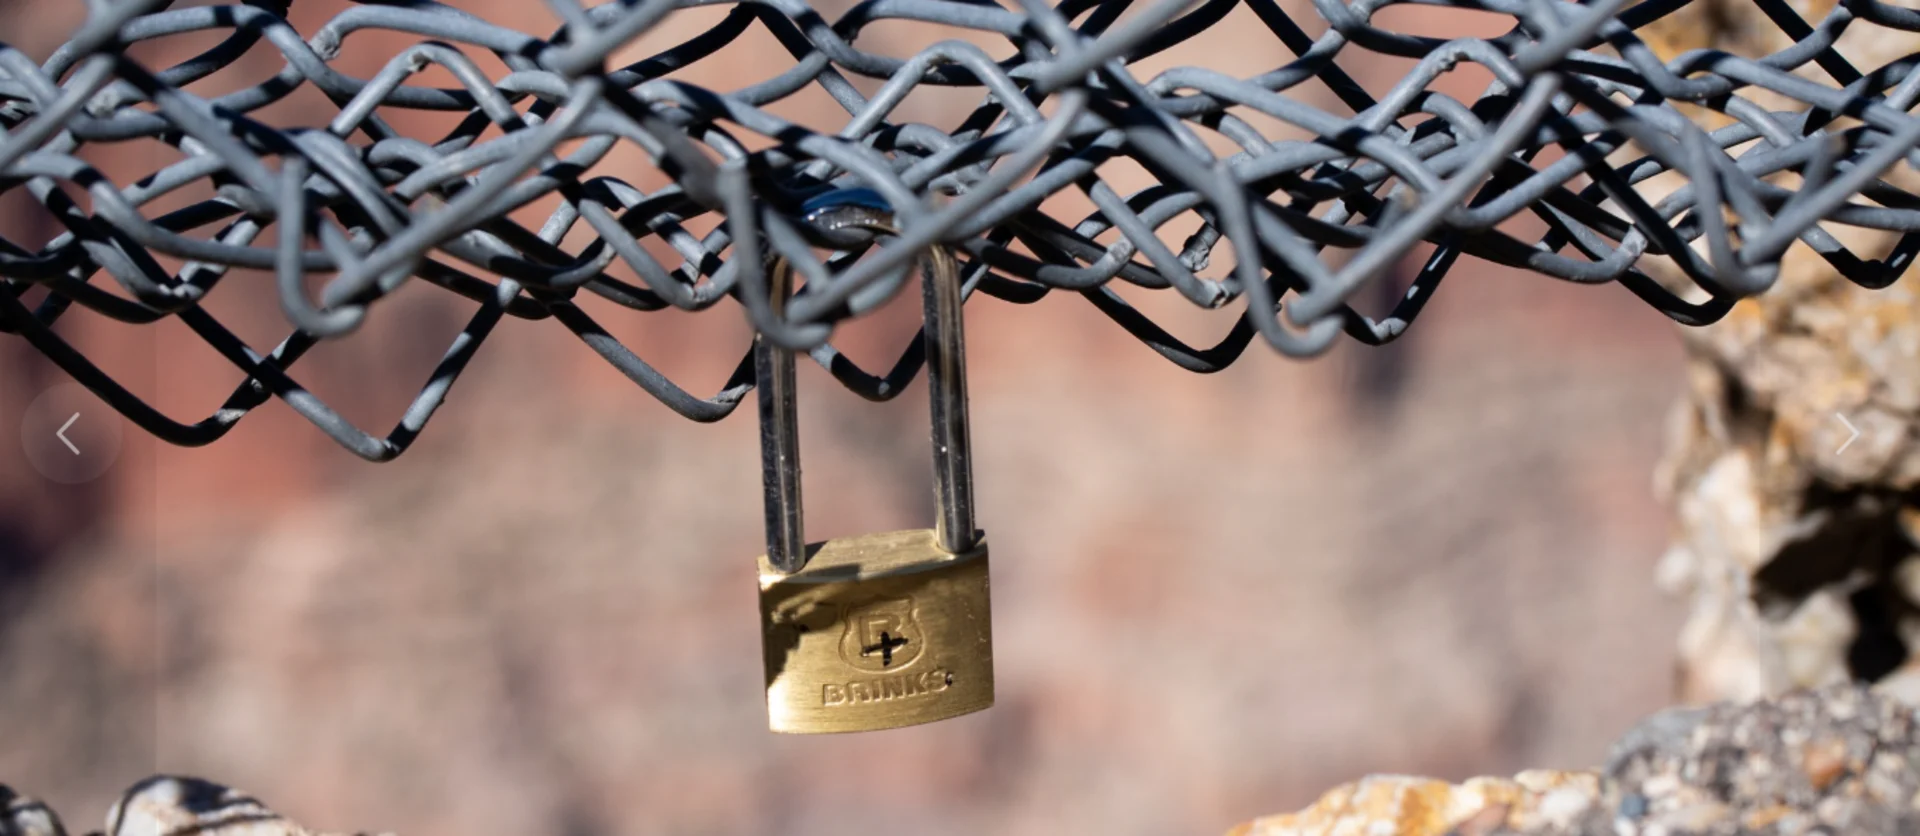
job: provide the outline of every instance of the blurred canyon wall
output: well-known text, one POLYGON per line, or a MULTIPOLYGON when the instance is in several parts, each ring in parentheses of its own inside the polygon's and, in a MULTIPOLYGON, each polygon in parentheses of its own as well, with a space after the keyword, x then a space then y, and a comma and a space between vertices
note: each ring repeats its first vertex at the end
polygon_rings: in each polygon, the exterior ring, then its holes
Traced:
MULTIPOLYGON (((160 769, 239 784, 312 827, 442 834, 830 833, 856 827, 923 833, 1211 833, 1258 814, 1297 807, 1336 782, 1382 770, 1456 778, 1536 766, 1582 767, 1640 716, 1670 701, 1681 607, 1650 583, 1669 528, 1650 483, 1684 364, 1674 326, 1618 288, 1580 288, 1471 262, 1458 268, 1407 338, 1380 350, 1348 344, 1309 364, 1255 348, 1231 370, 1205 378, 1174 369, 1071 294, 1021 308, 985 298, 968 307, 978 497, 994 545, 999 704, 989 713, 881 735, 794 740, 764 732, 751 558, 762 550, 752 407, 714 426, 685 422, 629 384, 554 323, 504 322, 415 448, 392 465, 364 465, 277 403, 264 407, 217 445, 185 450, 136 440, 110 476, 79 491, 49 490, 23 468, 0 475, 0 778, 43 796, 80 828, 136 778, 160 769)), ((922 525, 930 518, 923 387, 885 405, 859 401, 810 364, 801 375, 809 531, 817 537, 922 525)), ((464 318, 462 303, 413 285, 376 309, 362 333, 318 348, 294 374, 365 427, 390 428, 464 318)), ((76 314, 62 331, 177 417, 205 415, 241 378, 177 324, 131 328, 76 314)), ((596 314, 641 355, 700 395, 716 390, 745 350, 750 330, 735 306, 700 313, 596 314)), ((1289 57, 1244 9, 1199 44, 1154 59, 1151 69, 1191 62, 1246 77, 1289 57)), ((257 348, 284 336, 268 277, 235 275, 208 305, 257 348)), ((863 364, 886 366, 914 332, 919 312, 910 298, 849 326, 835 342, 863 364)), ((790 59, 760 31, 680 77, 723 90, 775 74, 790 59)), ((0 341, 0 422, 61 376, 18 341, 0 341)), ((1174 297, 1128 294, 1187 340, 1212 343, 1238 311, 1203 312, 1174 297)), ((50 0, 11 6, 18 45, 45 56, 78 12, 50 0)), ((365 78, 411 40, 375 32, 350 38, 337 67, 365 78)), ((124 183, 170 159, 162 146, 94 147, 96 165, 124 183)), ((1488 29, 1490 16, 1396 8, 1398 26, 1457 35, 1488 29)), ((552 30, 543 5, 485 0, 462 7, 531 32, 552 30)), ((951 33, 890 22, 864 36, 902 56, 951 33)), ((307 89, 260 115, 280 124, 321 124, 331 106, 307 89)), ((774 109, 816 128, 838 127, 825 95, 802 94, 774 109)), ((252 84, 281 65, 260 48, 205 91, 252 84)), ((658 50, 722 10, 680 13, 629 54, 658 50)), ((971 102, 933 94, 900 117, 943 125, 971 102)), ((1404 64, 1373 56, 1349 65, 1377 94, 1398 78, 1404 64)), ((37 244, 35 210, 10 197, 0 224, 37 244)), ((139 53, 155 63, 181 59, 209 43, 186 37, 139 53)), ((660 179, 631 148, 612 163, 645 189, 660 179)), ((341 6, 295 3, 293 21, 308 33, 341 6)), ((396 126, 429 134, 437 122, 402 115, 396 126)), ((1473 96, 1485 80, 1462 73, 1455 94, 1473 96)), ((1310 33, 1323 27, 1303 3, 1293 6, 1310 33)))

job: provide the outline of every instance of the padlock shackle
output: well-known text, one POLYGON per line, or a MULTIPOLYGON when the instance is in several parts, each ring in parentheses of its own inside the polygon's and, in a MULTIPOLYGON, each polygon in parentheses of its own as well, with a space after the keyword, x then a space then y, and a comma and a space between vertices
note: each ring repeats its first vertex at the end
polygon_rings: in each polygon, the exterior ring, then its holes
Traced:
POLYGON ((965 554, 973 550, 980 540, 975 521, 963 314, 962 283, 958 262, 948 247, 935 244, 927 258, 931 267, 923 278, 923 334, 929 390, 937 539, 942 549, 952 554, 965 554))
MULTIPOLYGON (((794 352, 772 344, 764 334, 756 334, 754 345, 757 402, 759 414, 767 557, 774 567, 783 572, 797 572, 806 562, 802 488, 798 436, 794 352)), ((792 290, 793 269, 784 256, 778 259, 769 274, 769 304, 775 318, 782 317, 792 290)))
MULTIPOLYGON (((929 391, 937 540, 943 550, 955 554, 967 554, 978 545, 979 535, 975 525, 962 306, 962 284, 957 260, 946 247, 935 245, 923 263, 923 340, 929 391)), ((794 353, 757 334, 754 347, 760 423, 768 562, 781 572, 797 572, 807 563, 798 436, 794 353)), ((809 201, 806 220, 826 235, 853 229, 898 236, 892 212, 867 189, 843 189, 809 201)), ((783 255, 776 259, 769 273, 769 302, 775 317, 782 316, 793 289, 793 268, 783 255)))

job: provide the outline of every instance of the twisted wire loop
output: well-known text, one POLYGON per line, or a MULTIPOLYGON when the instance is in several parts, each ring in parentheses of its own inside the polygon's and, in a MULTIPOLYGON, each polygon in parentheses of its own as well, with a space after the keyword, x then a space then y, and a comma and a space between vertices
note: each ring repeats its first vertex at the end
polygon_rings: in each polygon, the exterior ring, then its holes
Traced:
POLYGON ((1075 292, 1155 351, 1184 368, 1209 373, 1233 363, 1256 336, 1287 356, 1312 357, 1342 336, 1377 345, 1401 335, 1463 255, 1577 283, 1617 282, 1681 324, 1708 324, 1775 281, 1783 252, 1799 240, 1858 285, 1884 287, 1906 267, 1920 241, 1920 198, 1888 182, 1890 168, 1916 162, 1917 55, 1862 72, 1833 47, 1850 26, 1920 31, 1920 13, 1874 0, 1845 0, 1811 23, 1782 0, 1752 0, 1793 45, 1759 60, 1697 49, 1663 62, 1636 33, 1690 0, 1312 0, 1318 38, 1273 0, 1066 0, 1054 8, 1035 0, 864 0, 830 23, 801 0, 618 0, 594 7, 548 0, 564 25, 544 39, 426 0, 347 7, 305 38, 286 21, 287 0, 177 9, 157 0, 89 0, 86 24, 43 65, 0 45, 0 190, 24 189, 64 231, 34 250, 0 238, 0 329, 20 335, 146 430, 179 445, 211 443, 267 398, 278 397, 358 455, 380 461, 404 452, 501 319, 556 320, 647 392, 688 418, 710 422, 730 413, 753 385, 749 351, 720 392, 703 398, 678 386, 614 338, 577 304, 583 291, 635 312, 704 309, 730 297, 775 344, 809 352, 844 385, 874 400, 895 395, 922 365, 918 340, 884 375, 858 368, 828 343, 836 323, 875 307, 900 288, 917 253, 936 244, 960 253, 967 291, 1028 304, 1057 289, 1075 292), (315 344, 352 333, 376 302, 419 280, 473 300, 475 311, 396 428, 383 438, 353 427, 289 374, 315 344), (245 382, 208 418, 176 421, 137 398, 50 329, 76 306, 130 324, 176 318, 244 373, 245 382), (1275 69, 1245 79, 1189 66, 1138 78, 1135 64, 1203 36, 1242 4, 1275 36, 1275 69), (271 271, 291 334, 268 350, 249 345, 200 305, 233 268, 271 271), (845 186, 874 190, 893 208, 900 234, 884 241, 823 240, 798 219, 806 201, 845 186), (1114 281, 1175 293, 1206 309, 1244 300, 1244 312, 1215 346, 1179 342, 1114 292, 1114 281), (738 90, 708 90, 672 77, 687 66, 722 56, 757 26, 792 54, 792 67, 738 90), (1397 1, 1491 12, 1512 21, 1504 35, 1443 41, 1381 28, 1372 19, 1397 1), (997 60, 973 43, 948 39, 903 60, 857 47, 862 30, 891 19, 937 24, 1005 41, 1012 54, 997 60), (116 184, 78 156, 85 146, 134 140, 166 142, 180 158, 130 185, 116 184), (608 57, 684 8, 726 4, 719 22, 662 52, 615 68, 608 57), (928 85, 974 90, 980 103, 949 129, 893 119, 909 92, 928 85), (344 38, 369 29, 417 39, 367 80, 332 67, 344 38), (267 81, 208 98, 187 89, 264 43, 285 65, 267 81), (338 108, 323 129, 276 128, 249 116, 309 84, 338 108), (1426 242, 1433 247, 1388 315, 1359 314, 1348 301, 1426 242), (210 30, 225 40, 178 64, 154 70, 126 54, 138 42, 210 30), (820 134, 767 109, 814 87, 847 111, 840 131, 820 134), (1377 100, 1339 66, 1371 52, 1417 59, 1416 68, 1377 100), (644 150, 662 187, 652 191, 591 170, 623 142, 644 150), (403 136, 381 114, 409 108, 464 116, 439 140, 403 136), (1494 80, 1470 103, 1428 88, 1462 62, 1482 66, 1494 80), (1827 229, 1834 225, 1900 233, 1885 257, 1856 254, 1827 229), (806 283, 778 315, 769 303, 767 264, 785 256, 806 283), (1099 171, 1116 159, 1135 162, 1154 182, 1124 196, 1099 171), (1072 223, 1039 208, 1056 192, 1082 194, 1096 210, 1072 223), (537 230, 509 218, 515 210, 557 196, 557 207, 537 230), (1350 114, 1315 107, 1301 86, 1318 80, 1350 114), (191 184, 213 195, 164 212, 151 208, 191 184), (1176 251, 1161 230, 1184 215, 1201 223, 1176 251), (1269 140, 1246 117, 1257 112, 1302 136, 1269 140), (449 89, 409 82, 431 65, 459 80, 449 89), (1659 198, 1639 187, 1671 171, 1682 184, 1659 198), (1701 128, 1681 108, 1716 111, 1724 127, 1701 128), (1676 269, 1656 281, 1641 257, 1668 258, 1676 269), (1234 263, 1217 278, 1201 275, 1217 251, 1234 263), (508 71, 494 79, 473 58, 489 53, 508 71), (562 243, 582 223, 593 233, 577 250, 562 243), (710 214, 721 222, 702 235, 688 224, 710 214), (1205 138, 1229 140, 1233 154, 1215 155, 1205 138), (682 258, 669 267, 642 242, 682 258), (639 282, 607 273, 618 259, 639 282), (852 80, 880 81, 867 96, 852 80))

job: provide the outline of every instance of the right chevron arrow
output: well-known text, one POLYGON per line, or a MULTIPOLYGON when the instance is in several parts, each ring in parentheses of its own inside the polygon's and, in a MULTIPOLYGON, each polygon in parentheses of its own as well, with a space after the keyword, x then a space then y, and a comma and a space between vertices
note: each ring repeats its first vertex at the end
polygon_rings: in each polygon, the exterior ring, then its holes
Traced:
POLYGON ((1836 411, 1835 416, 1851 433, 1850 437, 1835 451, 1837 455, 1844 452, 1861 434, 1859 430, 1847 420, 1847 418, 1842 414, 1836 411))

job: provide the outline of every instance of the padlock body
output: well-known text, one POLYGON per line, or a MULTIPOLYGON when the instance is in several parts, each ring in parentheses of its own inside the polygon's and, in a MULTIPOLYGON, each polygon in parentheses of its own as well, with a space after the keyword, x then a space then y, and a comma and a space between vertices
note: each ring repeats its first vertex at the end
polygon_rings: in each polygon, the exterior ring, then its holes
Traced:
POLYGON ((987 545, 983 536, 975 549, 959 556, 941 550, 931 529, 841 538, 807 546, 810 558, 802 570, 788 575, 775 570, 763 555, 759 562, 765 674, 770 729, 785 733, 826 733, 878 730, 938 721, 987 708, 994 702, 987 545))

